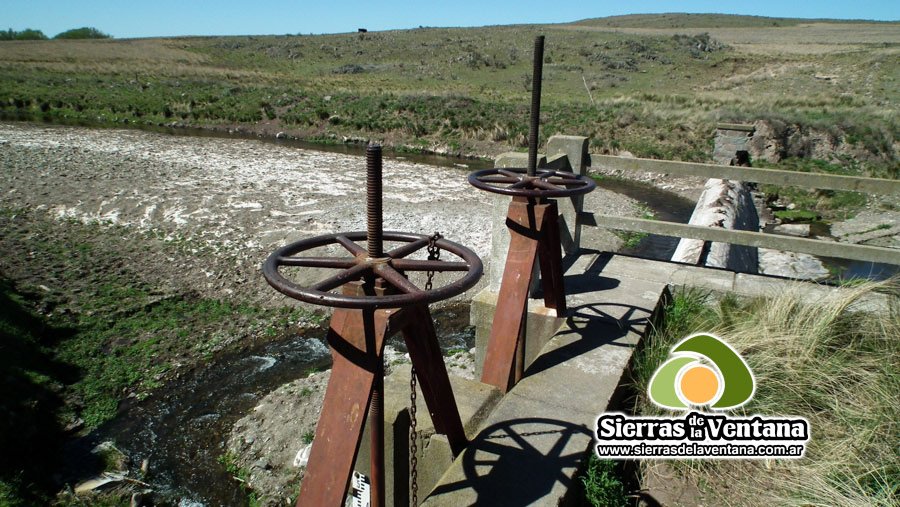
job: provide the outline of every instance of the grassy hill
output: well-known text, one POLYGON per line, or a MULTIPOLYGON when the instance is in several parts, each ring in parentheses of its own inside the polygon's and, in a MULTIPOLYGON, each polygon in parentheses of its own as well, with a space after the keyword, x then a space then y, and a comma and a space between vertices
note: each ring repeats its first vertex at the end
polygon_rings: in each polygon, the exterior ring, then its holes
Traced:
POLYGON ((861 20, 808 19, 722 14, 662 13, 658 14, 647 14, 625 15, 586 19, 573 23, 578 25, 631 28, 758 28, 775 26, 786 27, 793 27, 801 24, 818 23, 838 24, 851 23, 877 23, 873 21, 861 20))
POLYGON ((341 142, 347 139, 375 139, 400 148, 471 155, 489 155, 526 146, 532 44, 535 34, 547 35, 544 81, 543 134, 565 133, 591 136, 592 151, 629 151, 639 156, 688 160, 707 160, 715 121, 770 120, 796 126, 799 131, 820 131, 833 140, 837 155, 858 159, 864 169, 876 174, 896 174, 897 159, 900 32, 898 23, 834 22, 717 15, 661 14, 584 20, 572 24, 423 29, 311 36, 207 37, 87 41, 13 41, 0 43, 0 114, 9 117, 122 125, 185 125, 245 130, 271 136, 279 132, 314 141, 341 142))

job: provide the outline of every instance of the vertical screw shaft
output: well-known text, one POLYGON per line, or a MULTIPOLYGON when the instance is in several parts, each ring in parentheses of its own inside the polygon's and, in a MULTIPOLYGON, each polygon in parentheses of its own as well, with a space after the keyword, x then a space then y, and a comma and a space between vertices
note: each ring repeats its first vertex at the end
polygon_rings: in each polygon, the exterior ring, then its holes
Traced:
POLYGON ((367 174, 366 183, 367 193, 366 197, 367 221, 367 250, 370 258, 379 258, 384 256, 383 252, 382 195, 382 146, 375 144, 367 146, 366 155, 367 174))
POLYGON ((529 136, 529 151, 527 171, 527 175, 534 176, 536 171, 540 113, 541 91, 544 45, 544 35, 536 37, 534 45, 533 77, 532 90, 531 118, 529 136))
POLYGON ((373 388, 370 403, 369 417, 370 431, 370 465, 371 507, 385 507, 384 433, 384 402, 383 398, 384 384, 383 380, 384 375, 382 358, 377 358, 378 364, 375 374, 373 388))

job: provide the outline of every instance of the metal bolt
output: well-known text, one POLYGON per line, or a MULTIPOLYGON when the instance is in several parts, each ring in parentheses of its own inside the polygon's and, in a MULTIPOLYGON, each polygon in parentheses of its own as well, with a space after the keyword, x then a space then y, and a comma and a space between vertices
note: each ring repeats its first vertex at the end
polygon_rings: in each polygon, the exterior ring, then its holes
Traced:
POLYGON ((527 176, 534 176, 536 171, 540 113, 542 72, 544 45, 544 35, 536 37, 534 45, 532 96, 531 117, 529 137, 529 151, 527 171, 527 176))
POLYGON ((382 146, 375 144, 370 144, 366 150, 367 176, 366 180, 367 198, 366 204, 367 214, 367 250, 370 258, 380 258, 384 256, 383 252, 382 197, 382 146))

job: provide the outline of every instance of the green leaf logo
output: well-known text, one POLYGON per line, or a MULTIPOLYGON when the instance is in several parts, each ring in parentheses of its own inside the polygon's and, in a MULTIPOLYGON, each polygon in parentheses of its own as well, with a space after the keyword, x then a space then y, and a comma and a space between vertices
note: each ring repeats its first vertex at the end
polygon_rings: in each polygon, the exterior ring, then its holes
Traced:
POLYGON ((690 406, 708 406, 713 409, 721 410, 739 407, 751 399, 755 391, 755 382, 752 374, 746 363, 732 347, 716 336, 704 332, 687 337, 672 348, 670 358, 657 369, 650 381, 648 393, 652 401, 660 407, 672 409, 686 409, 690 406))

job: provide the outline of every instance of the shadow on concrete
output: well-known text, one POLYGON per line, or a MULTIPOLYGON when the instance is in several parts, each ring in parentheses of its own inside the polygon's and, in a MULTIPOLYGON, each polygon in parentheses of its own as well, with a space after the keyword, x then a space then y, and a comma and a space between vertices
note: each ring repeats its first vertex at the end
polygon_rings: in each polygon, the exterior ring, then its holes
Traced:
POLYGON ((597 303, 584 305, 570 309, 565 328, 557 333, 557 337, 568 337, 571 341, 557 348, 544 352, 526 369, 525 376, 531 376, 554 367, 604 345, 611 345, 631 348, 634 345, 615 342, 626 335, 630 330, 642 335, 643 331, 634 327, 646 325, 649 321, 650 309, 615 303, 597 303), (642 316, 634 316, 635 312, 642 316))
POLYGON ((474 490, 477 499, 469 505, 489 506, 510 505, 530 505, 549 494, 558 481, 567 489, 572 489, 574 480, 566 476, 564 470, 579 466, 586 456, 587 447, 564 455, 565 449, 571 439, 582 435, 590 437, 592 433, 588 427, 547 418, 518 418, 488 426, 473 439, 462 458, 462 464, 465 480, 440 485, 432 492, 432 496, 468 489, 474 490))
POLYGON ((567 296, 571 295, 609 290, 617 288, 620 284, 619 279, 601 276, 602 271, 612 257, 612 254, 607 254, 592 250, 583 250, 575 254, 568 255, 563 259, 564 269, 564 273, 568 271, 579 257, 589 255, 600 254, 583 273, 568 275, 564 276, 564 283, 567 296))

